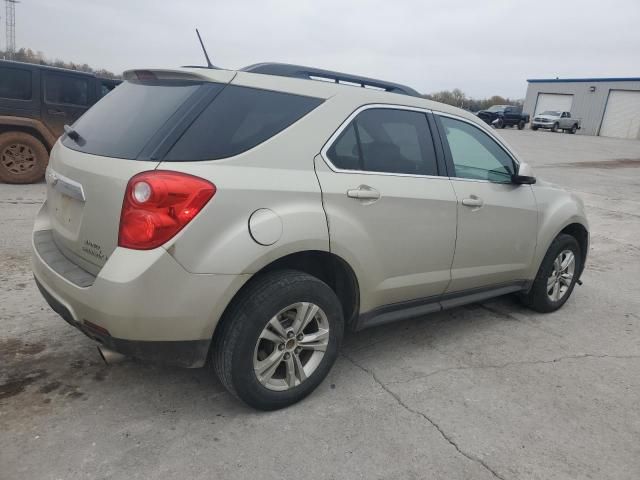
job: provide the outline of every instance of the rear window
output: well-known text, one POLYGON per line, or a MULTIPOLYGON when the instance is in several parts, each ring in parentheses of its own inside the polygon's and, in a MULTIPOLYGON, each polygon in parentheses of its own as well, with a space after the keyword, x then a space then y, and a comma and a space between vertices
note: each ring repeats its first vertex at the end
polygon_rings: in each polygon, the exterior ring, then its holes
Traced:
POLYGON ((106 95, 91 108, 73 125, 81 138, 77 143, 67 137, 62 142, 67 147, 87 153, 104 156, 131 159, 135 159, 155 134, 190 96, 200 87, 201 83, 142 83, 126 81, 106 95))
POLYGON ((0 70, 0 98, 20 100, 30 100, 32 97, 32 81, 31 72, 26 70, 2 67, 0 70))
POLYGON ((165 161, 191 161, 219 159, 236 155, 256 146, 286 128, 320 104, 322 99, 231 85, 177 81, 147 82, 127 81, 111 91, 84 114, 73 126, 80 138, 77 143, 65 135, 62 143, 69 148, 96 155, 129 159, 155 159, 165 161))
POLYGON ((233 156, 248 150, 267 140, 292 124, 322 103, 321 99, 279 92, 228 85, 191 125, 168 153, 164 161, 214 160, 233 156))

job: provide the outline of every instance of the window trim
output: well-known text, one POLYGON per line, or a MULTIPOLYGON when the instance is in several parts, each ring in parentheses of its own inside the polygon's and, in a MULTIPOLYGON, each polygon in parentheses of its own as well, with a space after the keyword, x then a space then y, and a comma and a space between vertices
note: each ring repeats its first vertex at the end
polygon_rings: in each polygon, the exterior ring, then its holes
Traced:
POLYGON ((436 144, 435 131, 434 133, 428 118, 429 114, 433 113, 431 109, 392 104, 367 104, 359 107, 350 114, 340 125, 323 146, 320 152, 320 156, 328 167, 335 173, 354 174, 375 175, 416 178, 424 178, 447 179, 446 172, 440 172, 442 167, 438 158, 439 153, 436 144), (436 163, 439 174, 435 175, 408 174, 404 173, 384 172, 361 170, 342 169, 334 165, 329 158, 328 151, 338 139, 342 133, 360 113, 372 109, 377 109, 400 110, 411 111, 425 114, 427 123, 429 127, 429 133, 434 146, 434 151, 436 155, 436 163))
MULTIPOLYGON (((487 134, 511 159, 514 163, 515 173, 518 171, 520 164, 513 152, 496 136, 492 132, 470 120, 457 115, 438 111, 433 111, 433 114, 436 120, 440 137, 443 144, 445 159, 448 169, 452 169, 455 173, 455 166, 450 152, 447 138, 442 129, 442 125, 438 117, 446 117, 466 123, 487 134)), ((463 181, 476 182, 509 185, 505 182, 495 182, 490 180, 478 179, 473 179, 462 177, 458 177, 450 174, 448 178, 463 181)))

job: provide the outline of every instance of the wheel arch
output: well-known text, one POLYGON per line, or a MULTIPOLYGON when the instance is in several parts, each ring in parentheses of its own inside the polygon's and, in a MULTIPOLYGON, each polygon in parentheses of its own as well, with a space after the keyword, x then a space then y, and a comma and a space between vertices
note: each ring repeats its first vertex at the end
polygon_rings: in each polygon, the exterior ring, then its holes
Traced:
POLYGON ((0 116, 0 134, 10 132, 21 132, 29 134, 36 138, 44 145, 49 153, 57 139, 46 127, 43 123, 37 120, 28 118, 0 116))
POLYGON ((554 238, 561 234, 566 234, 575 238, 580 247, 581 255, 580 270, 578 273, 578 278, 580 278, 585 266, 589 245, 589 233, 587 229, 582 223, 574 222, 564 227, 554 238))
POLYGON ((252 275, 233 296, 231 300, 225 308, 214 330, 212 338, 216 335, 229 310, 236 300, 246 289, 251 288, 255 280, 270 272, 281 270, 296 270, 306 273, 323 281, 335 292, 342 306, 345 322, 347 328, 353 325, 359 314, 360 296, 359 282, 353 268, 342 258, 331 252, 316 250, 307 250, 288 254, 269 263, 252 275))

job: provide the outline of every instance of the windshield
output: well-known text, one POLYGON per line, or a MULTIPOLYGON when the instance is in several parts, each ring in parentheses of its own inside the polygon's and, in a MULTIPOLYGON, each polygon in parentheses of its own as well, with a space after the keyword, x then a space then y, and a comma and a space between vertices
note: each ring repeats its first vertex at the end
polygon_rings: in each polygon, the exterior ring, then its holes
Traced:
POLYGON ((541 115, 553 116, 557 116, 558 117, 561 115, 560 112, 556 111, 543 111, 541 115))
POLYGON ((504 105, 493 105, 495 106, 491 106, 488 110, 490 112, 503 112, 506 108, 506 106, 504 105))

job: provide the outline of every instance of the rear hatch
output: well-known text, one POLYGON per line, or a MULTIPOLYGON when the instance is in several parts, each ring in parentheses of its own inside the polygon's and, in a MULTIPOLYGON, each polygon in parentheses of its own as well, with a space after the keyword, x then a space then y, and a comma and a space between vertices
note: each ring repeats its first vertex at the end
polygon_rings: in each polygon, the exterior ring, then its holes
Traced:
POLYGON ((129 179, 137 173, 155 169, 159 160, 186 128, 234 76, 234 72, 208 70, 205 76, 196 71, 172 71, 146 70, 125 72, 125 81, 97 103, 80 118, 53 149, 47 173, 47 202, 55 242, 65 256, 91 273, 97 274, 117 246, 120 217, 125 190, 129 179))

